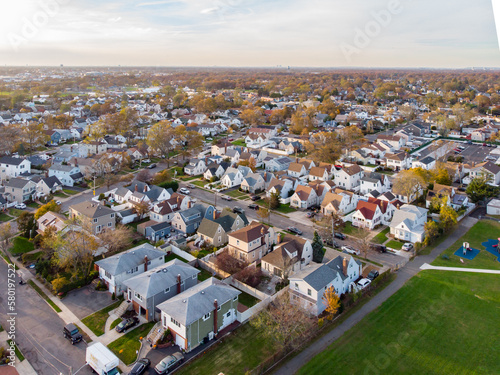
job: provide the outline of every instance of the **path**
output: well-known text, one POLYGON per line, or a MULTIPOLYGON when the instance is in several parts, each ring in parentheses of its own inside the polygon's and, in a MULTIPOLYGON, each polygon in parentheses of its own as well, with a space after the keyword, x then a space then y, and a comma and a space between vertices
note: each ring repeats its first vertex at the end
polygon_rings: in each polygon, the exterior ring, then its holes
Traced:
POLYGON ((384 289, 370 300, 357 311, 350 316, 341 324, 299 353, 288 362, 280 367, 274 374, 283 375, 288 375, 296 373, 301 367, 327 348, 331 344, 343 335, 347 331, 353 327, 358 323, 367 315, 373 311, 405 285, 408 280, 419 272, 423 264, 430 263, 435 259, 445 250, 455 243, 458 239, 474 225, 479 220, 467 216, 460 224, 442 243, 434 248, 430 254, 419 256, 398 271, 396 279, 384 289))
POLYGON ((468 272, 481 273, 496 274, 500 274, 500 270, 479 269, 469 268, 451 267, 433 266, 429 264, 425 263, 419 268, 422 270, 438 270, 451 271, 468 272))

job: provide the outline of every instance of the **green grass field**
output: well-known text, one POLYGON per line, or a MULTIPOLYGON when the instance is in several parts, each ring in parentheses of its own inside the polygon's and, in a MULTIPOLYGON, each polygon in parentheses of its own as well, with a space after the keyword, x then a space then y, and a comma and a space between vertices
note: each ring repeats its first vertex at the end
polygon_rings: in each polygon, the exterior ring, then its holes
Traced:
POLYGON ((386 244, 387 247, 397 250, 401 250, 403 243, 396 240, 390 240, 392 241, 388 241, 386 244))
POLYGON ((299 374, 466 374, 492 374, 500 372, 497 349, 500 344, 500 327, 498 323, 498 313, 500 305, 500 286, 497 275, 441 271, 423 271, 413 278, 400 290, 320 354, 315 357, 300 370, 299 374))
POLYGON ((12 247, 9 251, 14 255, 18 255, 26 253, 34 250, 34 244, 27 239, 28 238, 20 237, 15 237, 12 242, 12 247))
POLYGON ((0 222, 5 222, 9 221, 13 219, 12 217, 4 213, 1 213, 0 216, 0 222))
POLYGON ((257 298, 247 293, 242 291, 242 292, 238 297, 238 301, 243 305, 244 305, 249 308, 260 302, 261 301, 257 298))
POLYGON ((486 241, 489 239, 495 239, 500 237, 500 223, 488 220, 482 220, 477 223, 464 235, 449 248, 441 254, 449 256, 449 259, 438 258, 431 264, 436 266, 459 267, 493 269, 500 270, 500 262, 497 261, 495 256, 485 250, 481 243, 486 241), (461 258, 453 254, 462 246, 463 242, 469 242, 471 247, 480 250, 479 254, 472 260, 464 259, 464 263, 459 262, 461 258))
POLYGON ((137 357, 136 351, 138 351, 140 347, 140 343, 139 339, 146 336, 152 328, 156 322, 149 322, 138 327, 128 332, 124 335, 119 338, 108 345, 108 348, 127 365, 129 365, 135 361, 137 357))
POLYGON ((376 235, 373 238, 371 242, 378 244, 382 244, 388 239, 387 235, 390 231, 390 227, 387 227, 376 235))
POLYGON ((109 317, 109 311, 113 310, 119 306, 122 301, 120 300, 82 319, 82 321, 96 336, 100 336, 104 334, 106 321, 109 317))

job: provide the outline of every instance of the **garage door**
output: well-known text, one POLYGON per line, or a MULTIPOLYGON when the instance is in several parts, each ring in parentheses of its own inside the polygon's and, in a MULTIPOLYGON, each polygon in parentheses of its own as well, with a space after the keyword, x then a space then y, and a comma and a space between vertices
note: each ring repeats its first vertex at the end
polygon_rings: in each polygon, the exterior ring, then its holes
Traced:
POLYGON ((178 333, 176 336, 176 343, 175 341, 176 345, 177 345, 182 349, 186 349, 185 345, 185 341, 183 337, 181 337, 178 333))

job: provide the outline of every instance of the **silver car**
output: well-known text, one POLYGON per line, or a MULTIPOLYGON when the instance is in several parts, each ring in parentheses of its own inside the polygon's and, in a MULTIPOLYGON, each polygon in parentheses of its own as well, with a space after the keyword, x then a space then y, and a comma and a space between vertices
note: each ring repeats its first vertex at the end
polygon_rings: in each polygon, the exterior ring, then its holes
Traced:
POLYGON ((184 361, 184 356, 179 352, 177 352, 164 358, 155 366, 155 371, 160 375, 168 373, 171 369, 184 361))

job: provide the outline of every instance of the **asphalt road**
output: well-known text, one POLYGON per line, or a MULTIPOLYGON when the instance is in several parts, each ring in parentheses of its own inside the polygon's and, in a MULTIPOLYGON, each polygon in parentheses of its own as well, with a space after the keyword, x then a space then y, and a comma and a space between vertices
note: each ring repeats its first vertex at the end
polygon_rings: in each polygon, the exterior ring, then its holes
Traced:
MULTIPOLYGON (((71 374, 77 371, 85 362, 85 356, 86 344, 83 342, 73 345, 63 337, 62 332, 65 323, 29 285, 20 285, 16 282, 15 296, 16 300, 16 343, 24 355, 39 375, 48 375, 71 374)), ((7 327, 7 278, 7 264, 0 260, 0 321, 3 327, 7 327)), ((88 375, 93 374, 87 366, 77 374, 88 375)))

